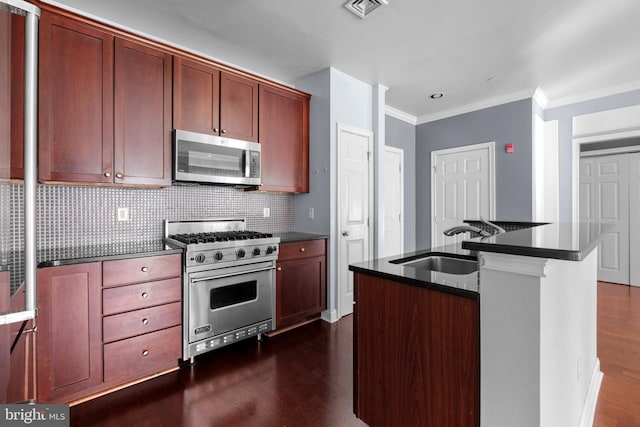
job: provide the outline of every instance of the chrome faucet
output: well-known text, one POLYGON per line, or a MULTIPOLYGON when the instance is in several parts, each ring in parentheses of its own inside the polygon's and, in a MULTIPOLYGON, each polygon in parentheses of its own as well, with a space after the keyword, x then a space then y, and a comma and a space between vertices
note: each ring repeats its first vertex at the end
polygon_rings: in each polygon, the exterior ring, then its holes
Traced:
POLYGON ((468 225, 458 225, 444 231, 442 232, 447 236, 451 236, 462 233, 469 232, 474 232, 484 237, 492 236, 492 234, 482 229, 468 225))
POLYGON ((496 231, 491 235, 502 234, 500 233, 504 233, 507 231, 505 229, 489 221, 485 220, 481 217, 480 218, 480 222, 494 229, 496 231))

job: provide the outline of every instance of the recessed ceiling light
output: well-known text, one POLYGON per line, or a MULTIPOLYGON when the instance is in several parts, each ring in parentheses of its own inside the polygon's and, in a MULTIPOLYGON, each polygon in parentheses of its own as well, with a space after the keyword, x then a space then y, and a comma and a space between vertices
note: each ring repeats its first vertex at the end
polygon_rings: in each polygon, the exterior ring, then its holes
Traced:
POLYGON ((388 5, 388 0, 350 0, 343 6, 362 19, 374 10, 382 6, 388 5))
POLYGON ((439 99, 443 97, 445 95, 442 93, 434 93, 430 95, 430 98, 433 99, 439 99))

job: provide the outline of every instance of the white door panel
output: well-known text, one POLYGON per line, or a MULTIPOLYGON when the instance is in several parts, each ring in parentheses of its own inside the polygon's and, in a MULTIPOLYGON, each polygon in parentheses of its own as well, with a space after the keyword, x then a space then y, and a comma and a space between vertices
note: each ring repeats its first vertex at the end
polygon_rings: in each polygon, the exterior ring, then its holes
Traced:
POLYGON ((338 248, 338 309, 340 318, 353 312, 353 275, 348 269, 349 264, 358 263, 369 259, 371 250, 370 223, 371 178, 370 163, 370 155, 373 136, 371 132, 339 125, 338 130, 338 228, 338 237, 340 241, 338 248))
POLYGON ((404 252, 404 241, 403 236, 404 232, 403 221, 404 188, 402 171, 403 169, 403 150, 386 146, 384 154, 384 173, 383 177, 384 195, 384 235, 383 246, 381 249, 381 255, 385 257, 400 254, 404 252))
POLYGON ((629 159, 627 154, 580 158, 580 193, 580 220, 598 223, 608 223, 614 225, 612 229, 604 235, 599 247, 598 280, 624 284, 630 284, 630 266, 629 262, 630 250, 629 234, 630 230, 629 217, 629 159))
POLYGON ((493 143, 488 143, 432 152, 432 165, 433 169, 432 180, 432 192, 432 211, 435 216, 432 220, 432 247, 459 242, 470 237, 467 233, 455 236, 444 236, 443 231, 449 228, 462 224, 464 220, 484 218, 493 220, 494 212, 493 152, 493 143))
POLYGON ((630 207, 629 211, 630 239, 630 260, 634 260, 630 264, 630 284, 636 286, 640 286, 640 251, 640 153, 634 153, 629 155, 629 196, 630 207))

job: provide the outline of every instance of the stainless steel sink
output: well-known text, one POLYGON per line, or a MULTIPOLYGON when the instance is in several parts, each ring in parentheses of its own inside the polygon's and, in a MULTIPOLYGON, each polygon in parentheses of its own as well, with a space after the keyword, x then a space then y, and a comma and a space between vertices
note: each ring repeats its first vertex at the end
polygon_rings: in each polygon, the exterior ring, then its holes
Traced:
POLYGON ((426 270, 435 271, 451 274, 463 275, 470 274, 478 270, 478 266, 476 260, 458 258, 444 255, 436 255, 426 254, 426 255, 418 258, 412 257, 409 259, 402 259, 391 261, 392 263, 401 265, 405 267, 409 267, 426 270))

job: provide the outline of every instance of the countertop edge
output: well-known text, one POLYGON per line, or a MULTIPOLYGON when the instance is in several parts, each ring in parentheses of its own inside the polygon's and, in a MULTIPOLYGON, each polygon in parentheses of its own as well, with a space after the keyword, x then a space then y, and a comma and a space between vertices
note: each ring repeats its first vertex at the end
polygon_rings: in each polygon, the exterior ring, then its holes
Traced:
POLYGON ((183 253, 182 249, 176 248, 170 248, 168 249, 144 252, 135 252, 118 254, 89 257, 73 258, 59 259, 40 262, 37 266, 37 268, 43 268, 77 264, 96 262, 125 259, 136 258, 140 258, 154 256, 176 254, 181 254, 183 253))
POLYGON ((350 265, 349 270, 357 273, 361 273, 380 278, 394 281, 422 288, 446 293, 470 299, 479 300, 481 296, 479 292, 448 286, 395 274, 382 272, 380 271, 354 265, 350 265))
POLYGON ((280 237, 280 243, 289 243, 310 240, 316 240, 329 239, 329 236, 324 234, 310 233, 306 232, 290 231, 292 232, 273 233, 274 237, 280 237))

